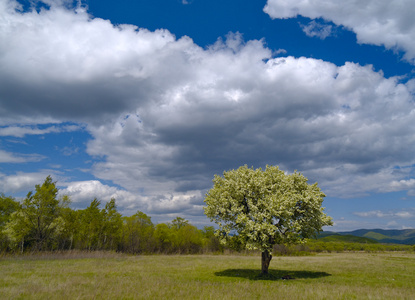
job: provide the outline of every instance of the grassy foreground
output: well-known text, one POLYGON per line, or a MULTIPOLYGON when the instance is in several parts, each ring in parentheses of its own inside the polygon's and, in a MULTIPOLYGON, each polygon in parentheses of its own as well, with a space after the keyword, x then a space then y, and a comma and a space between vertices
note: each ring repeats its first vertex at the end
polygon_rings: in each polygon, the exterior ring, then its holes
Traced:
POLYGON ((7 299, 414 299, 415 291, 415 254, 395 253, 337 253, 298 257, 274 257, 270 266, 271 278, 258 278, 260 267, 260 256, 203 255, 185 256, 130 256, 107 253, 70 253, 55 255, 8 257, 0 258, 0 299, 7 299), (287 280, 280 279, 288 275, 295 279, 287 280))

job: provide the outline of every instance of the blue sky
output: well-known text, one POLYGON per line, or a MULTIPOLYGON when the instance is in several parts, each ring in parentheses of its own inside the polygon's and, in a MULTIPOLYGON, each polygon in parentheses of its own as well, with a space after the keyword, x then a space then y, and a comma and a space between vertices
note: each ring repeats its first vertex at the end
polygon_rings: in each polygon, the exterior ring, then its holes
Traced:
POLYGON ((317 182, 327 196, 324 205, 335 224, 330 230, 342 231, 363 228, 415 228, 415 106, 415 32, 414 7, 410 1, 327 1, 163 0, 74 1, 62 0, 28 1, 0 0, 0 192, 20 198, 50 175, 58 182, 61 194, 69 194, 75 208, 85 208, 95 196, 104 203, 114 196, 121 212, 127 216, 140 210, 150 215, 155 222, 166 222, 179 215, 199 226, 210 224, 203 214, 203 196, 211 186, 213 175, 245 164, 258 168, 271 163, 288 172, 301 171, 312 182, 317 182))

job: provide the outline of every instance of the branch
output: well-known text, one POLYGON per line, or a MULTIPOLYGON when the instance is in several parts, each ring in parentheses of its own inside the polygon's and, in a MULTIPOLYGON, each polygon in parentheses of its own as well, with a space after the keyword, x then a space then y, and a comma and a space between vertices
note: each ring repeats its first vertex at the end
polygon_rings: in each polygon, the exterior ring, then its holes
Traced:
POLYGON ((246 210, 246 214, 250 214, 250 210, 247 199, 246 195, 247 191, 245 189, 245 193, 243 197, 243 204, 246 210))

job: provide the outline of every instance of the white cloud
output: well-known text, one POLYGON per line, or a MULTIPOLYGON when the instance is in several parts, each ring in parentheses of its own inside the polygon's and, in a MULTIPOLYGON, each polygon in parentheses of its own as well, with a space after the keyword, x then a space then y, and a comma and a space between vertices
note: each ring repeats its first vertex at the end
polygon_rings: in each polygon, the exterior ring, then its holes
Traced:
POLYGON ((329 0, 316 0, 312 1, 294 0, 268 0, 264 10, 268 14, 273 18, 292 18, 300 15, 314 19, 322 18, 326 20, 353 30, 356 34, 359 42, 364 43, 378 45, 383 45, 389 49, 398 49, 405 52, 405 58, 415 64, 415 20, 413 17, 415 13, 415 7, 412 0, 377 0, 359 1, 347 0, 343 1, 329 0))
POLYGON ((388 213, 387 214, 381 211, 370 211, 366 212, 355 212, 354 214, 360 217, 375 217, 379 218, 390 217, 391 215, 392 214, 388 213))
POLYGON ((415 217, 415 214, 407 211, 402 211, 398 212, 395 214, 397 217, 407 219, 415 217))
POLYGON ((201 215, 203 210, 201 206, 195 205, 195 199, 200 199, 201 195, 197 192, 178 193, 166 196, 150 197, 141 195, 124 190, 116 187, 103 184, 97 180, 89 180, 91 181, 70 182, 65 184, 66 188, 59 190, 60 195, 68 195, 73 203, 75 207, 86 207, 95 198, 99 200, 104 204, 113 198, 115 199, 118 206, 121 207, 121 212, 125 215, 130 215, 134 213, 138 210, 144 211, 154 216, 161 215, 166 215, 176 216, 183 213, 191 215, 194 211, 196 215, 201 215))
POLYGON ((60 125, 46 127, 48 128, 41 129, 36 126, 21 126, 14 125, 0 128, 0 136, 8 136, 17 137, 21 138, 27 135, 42 135, 52 133, 70 132, 80 130, 83 128, 78 125, 70 125, 58 126, 60 125))
MULTIPOLYGON (((288 170, 300 169, 324 186, 328 195, 347 197, 382 189, 386 182, 390 182, 402 175, 394 173, 393 166, 411 164, 413 157, 406 149, 414 144, 412 117, 414 110, 410 94, 405 85, 399 84, 395 78, 387 79, 370 68, 349 63, 340 67, 322 61, 304 58, 296 59, 291 57, 271 59, 266 63, 252 61, 251 56, 231 52, 205 53, 199 58, 198 72, 209 70, 209 83, 195 72, 194 80, 166 92, 161 98, 162 106, 154 106, 140 110, 140 115, 89 129, 95 139, 88 144, 89 154, 106 156, 106 161, 95 166, 95 175, 116 182, 128 189, 139 189, 161 191, 179 190, 187 186, 209 188, 212 175, 245 163, 252 165, 279 164, 288 170), (234 63, 225 65, 225 58, 234 63)), ((241 51, 253 51, 247 44, 241 51)))
POLYGON ((43 183, 45 179, 50 173, 45 172, 29 173, 19 172, 13 175, 7 175, 0 173, 0 191, 6 193, 10 193, 23 192, 27 193, 35 189, 35 185, 43 183))
POLYGON ((390 185, 391 190, 392 188, 392 191, 397 191, 411 189, 415 189, 415 179, 411 179, 407 180, 393 181, 390 185))
POLYGON ((411 196, 415 196, 415 179, 411 178, 412 179, 404 180, 406 179, 399 180, 395 180, 390 183, 390 184, 385 186, 383 190, 388 192, 401 191, 408 191, 408 195, 411 196))
POLYGON ((92 137, 87 146, 88 154, 101 158, 93 167, 93 174, 99 179, 112 181, 122 188, 116 188, 93 181, 69 184, 67 189, 77 203, 99 197, 103 199, 114 196, 124 207, 148 209, 155 212, 174 213, 179 210, 192 214, 202 214, 203 194, 210 187, 213 175, 246 164, 258 167, 273 163, 290 172, 297 168, 313 181, 318 181, 327 195, 344 197, 382 190, 391 182, 403 180, 408 175, 396 172, 395 166, 411 166, 415 164, 414 154, 407 150, 415 148, 413 81, 402 85, 397 78, 386 78, 370 66, 347 63, 340 67, 322 60, 288 57, 273 58, 273 52, 264 46, 263 41, 243 41, 241 34, 232 34, 204 50, 187 38, 177 39, 165 29, 152 32, 132 26, 114 26, 108 21, 91 17, 86 12, 69 10, 56 6, 41 13, 32 12, 23 14, 5 8, 4 0, 0 6, 0 79, 4 87, 0 92, 0 120, 14 136, 32 134, 37 127, 16 128, 15 120, 23 120, 24 124, 44 124, 45 120, 82 122, 92 137))
POLYGON ((145 105, 156 92, 160 84, 174 84, 174 77, 183 80, 186 74, 180 65, 190 53, 198 50, 188 37, 177 41, 174 36, 164 29, 154 32, 127 25, 113 26, 110 22, 100 19, 93 19, 84 11, 75 12, 55 5, 50 9, 39 13, 35 11, 24 14, 5 8, 3 3, 0 25, 0 62, 2 66, 0 77, 3 87, 0 93, 1 99, 8 99, 13 95, 13 101, 1 101, 0 116, 3 124, 12 123, 17 119, 34 123, 53 122, 68 120, 90 119, 90 112, 94 111, 98 120, 141 105, 145 105), (165 83, 166 75, 170 78, 165 83))
POLYGON ((319 23, 314 20, 305 25, 301 25, 302 28, 305 34, 310 37, 317 37, 323 40, 333 34, 333 27, 332 25, 324 24, 319 23))
POLYGON ((372 217, 380 218, 384 218, 405 219, 411 219, 415 218, 415 212, 412 208, 404 211, 382 211, 378 210, 363 212, 356 212, 353 214, 360 217, 369 218, 374 218, 372 217))
POLYGON ((45 157, 41 155, 35 154, 25 154, 13 153, 2 150, 0 150, 0 163, 18 163, 35 162, 43 160, 45 157))
POLYGON ((117 203, 126 209, 134 209, 140 207, 140 197, 129 192, 116 187, 110 186, 103 184, 99 181, 95 180, 89 180, 91 181, 70 182, 65 184, 66 188, 60 190, 60 195, 68 195, 74 204, 80 203, 88 205, 92 200, 96 198, 104 203, 110 201, 113 197, 117 203))
POLYGON ((334 225, 325 229, 325 230, 329 231, 342 232, 346 232, 356 230, 357 228, 362 229, 360 228, 371 229, 412 229, 412 227, 409 227, 402 224, 404 222, 408 222, 408 219, 403 219, 387 221, 381 218, 360 218, 357 220, 347 220, 341 219, 337 220, 333 220, 334 225))
POLYGON ((13 153, 5 152, 7 151, 0 150, 0 163, 21 163, 26 161, 24 159, 20 157, 16 157, 13 153))

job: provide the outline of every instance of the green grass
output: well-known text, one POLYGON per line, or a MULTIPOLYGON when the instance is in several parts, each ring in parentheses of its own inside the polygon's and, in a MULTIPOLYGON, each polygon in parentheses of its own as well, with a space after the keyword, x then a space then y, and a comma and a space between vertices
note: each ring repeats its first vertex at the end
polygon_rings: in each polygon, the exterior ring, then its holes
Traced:
POLYGON ((206 255, 182 256, 131 256, 100 252, 102 253, 71 253, 52 255, 6 257, 0 258, 0 299, 7 299, 414 299, 415 291, 415 254, 403 253, 328 253, 311 256, 295 257, 274 257, 270 266, 270 277, 260 277, 260 256, 206 255), (287 275, 295 279, 289 280, 280 279, 287 275))

